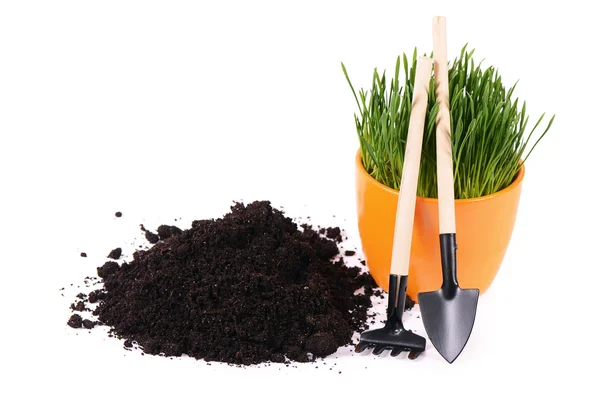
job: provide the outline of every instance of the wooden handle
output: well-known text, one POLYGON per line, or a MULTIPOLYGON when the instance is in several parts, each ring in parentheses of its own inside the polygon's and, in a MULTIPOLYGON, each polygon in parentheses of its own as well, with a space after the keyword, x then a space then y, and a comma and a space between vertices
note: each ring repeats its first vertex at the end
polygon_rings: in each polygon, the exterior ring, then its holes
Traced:
POLYGON ((431 79, 432 59, 421 56, 417 61, 417 65, 412 102, 412 108, 409 121, 409 126, 397 206, 390 273, 402 276, 408 275, 413 226, 415 211, 418 177, 421 158, 423 136, 428 97, 429 84, 431 79))
POLYGON ((437 126, 436 133, 437 184, 438 190, 439 228, 440 234, 455 233, 454 183, 451 138, 451 129, 449 103, 448 68, 446 41, 446 18, 437 16, 433 20, 433 41, 435 88, 436 98, 440 105, 436 121, 437 126))

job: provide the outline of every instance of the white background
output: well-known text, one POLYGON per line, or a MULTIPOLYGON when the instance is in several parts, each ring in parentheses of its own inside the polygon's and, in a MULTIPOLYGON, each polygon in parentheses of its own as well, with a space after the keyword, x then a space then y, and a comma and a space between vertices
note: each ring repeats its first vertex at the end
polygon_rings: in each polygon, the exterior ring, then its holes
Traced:
MULTIPOLYGON (((253 393, 264 386, 264 395, 321 395, 317 389, 356 395, 481 395, 555 391, 578 395, 598 395, 598 293, 598 135, 598 22, 589 2, 428 2, 222 1, 119 1, 3 1, 0 5, 0 138, 1 356, 0 395, 195 395, 253 393), (545 111, 557 115, 556 123, 528 161, 518 219, 506 258, 493 286, 480 300, 475 329, 464 353, 450 366, 430 348, 419 360, 353 355, 343 349, 326 364, 244 369, 186 359, 171 360, 124 351, 119 342, 105 337, 102 331, 76 332, 65 326, 75 289, 67 289, 63 298, 58 290, 91 275, 112 248, 121 245, 130 256, 142 222, 151 228, 180 217, 176 224, 187 228, 192 220, 223 215, 233 200, 269 199, 293 216, 311 216, 315 222, 345 226, 351 247, 359 244, 354 203, 354 159, 357 143, 353 120, 355 105, 339 64, 344 61, 356 87, 368 87, 374 68, 393 70, 396 56, 417 46, 420 52, 431 52, 431 18, 437 14, 448 17, 448 50, 451 60, 467 41, 478 59, 498 67, 507 85, 519 80, 517 95, 527 101, 532 120, 545 111), (114 211, 123 211, 124 217, 116 220, 114 211)), ((411 326, 421 326, 411 315, 411 326)))

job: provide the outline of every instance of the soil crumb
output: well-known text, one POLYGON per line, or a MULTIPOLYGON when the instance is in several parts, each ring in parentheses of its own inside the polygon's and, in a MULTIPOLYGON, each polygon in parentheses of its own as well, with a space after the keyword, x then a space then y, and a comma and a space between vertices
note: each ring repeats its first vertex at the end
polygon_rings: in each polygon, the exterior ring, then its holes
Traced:
POLYGON ((86 307, 84 302, 83 301, 79 301, 79 302, 71 304, 71 310, 76 311, 83 312, 81 311, 86 311, 86 307))
POLYGON ((106 295, 106 293, 102 290, 93 290, 89 295, 88 299, 89 303, 96 303, 99 301, 104 299, 106 295))
POLYGON ((122 254, 122 249, 120 248, 115 248, 109 253, 107 257, 116 260, 120 258, 122 254))
POLYGON ((339 227, 328 227, 326 230, 326 237, 334 240, 338 242, 342 241, 341 231, 339 227))
POLYGON ((162 225, 157 228, 157 232, 160 239, 164 240, 170 237, 178 235, 182 232, 178 227, 174 226, 164 225, 162 225))
POLYGON ((82 317, 78 314, 73 314, 69 319, 67 323, 67 325, 68 325, 73 328, 81 328, 82 326, 82 321, 83 323, 82 317))
POLYGON ((84 319, 82 322, 83 327, 87 329, 93 329, 96 324, 96 322, 88 319, 84 319))
POLYGON ((152 244, 153 244, 157 243, 159 240, 159 236, 156 234, 148 230, 143 226, 145 225, 140 225, 141 230, 144 231, 146 240, 152 244))

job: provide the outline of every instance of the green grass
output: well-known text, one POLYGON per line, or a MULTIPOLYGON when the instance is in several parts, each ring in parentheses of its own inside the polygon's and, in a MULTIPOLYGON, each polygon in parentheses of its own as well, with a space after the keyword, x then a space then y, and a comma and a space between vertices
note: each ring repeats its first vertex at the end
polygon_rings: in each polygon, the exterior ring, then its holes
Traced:
MULTIPOLYGON (((449 80, 452 146, 454 170, 455 198, 474 198, 494 193, 510 185, 524 162, 552 126, 554 115, 548 122, 545 129, 535 141, 531 140, 546 114, 541 115, 533 127, 527 132, 529 118, 525 104, 513 97, 516 84, 507 89, 494 66, 484 69, 472 59, 474 50, 468 51, 466 45, 458 56, 449 66, 449 80)), ((360 111, 354 115, 363 164, 368 173, 383 184, 397 190, 400 184, 416 68, 417 52, 415 48, 410 63, 405 53, 397 58, 394 75, 388 85, 386 71, 380 74, 375 68, 371 90, 355 90, 343 62, 342 68, 360 111), (400 85, 401 68, 403 72, 403 85, 400 85)), ((434 81, 432 72, 417 193, 421 197, 437 198, 436 168, 435 121, 439 105, 435 99, 434 81)))

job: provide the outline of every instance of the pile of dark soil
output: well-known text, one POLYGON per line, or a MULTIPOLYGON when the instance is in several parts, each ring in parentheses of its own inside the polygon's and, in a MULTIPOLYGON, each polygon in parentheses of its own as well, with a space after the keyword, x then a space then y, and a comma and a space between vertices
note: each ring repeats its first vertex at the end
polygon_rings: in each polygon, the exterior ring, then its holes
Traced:
MULTIPOLYGON (((120 264, 110 260, 97 269, 105 288, 80 297, 84 303, 99 303, 93 314, 98 323, 109 326, 113 335, 124 340, 126 348, 136 344, 147 354, 171 356, 186 355, 205 360, 241 364, 252 364, 264 362, 307 361, 332 354, 341 346, 351 344, 353 332, 364 330, 375 284, 369 274, 356 267, 347 267, 337 245, 341 241, 340 228, 314 230, 308 225, 298 225, 266 201, 257 201, 247 205, 236 203, 228 214, 219 219, 194 221, 190 229, 184 230, 171 226, 161 225, 156 234, 142 228, 149 240, 156 243, 150 249, 135 252, 133 262, 120 264), (363 286, 364 292, 356 293, 363 286)), ((96 322, 84 323, 78 313, 68 321, 71 327, 88 327, 96 322)))

